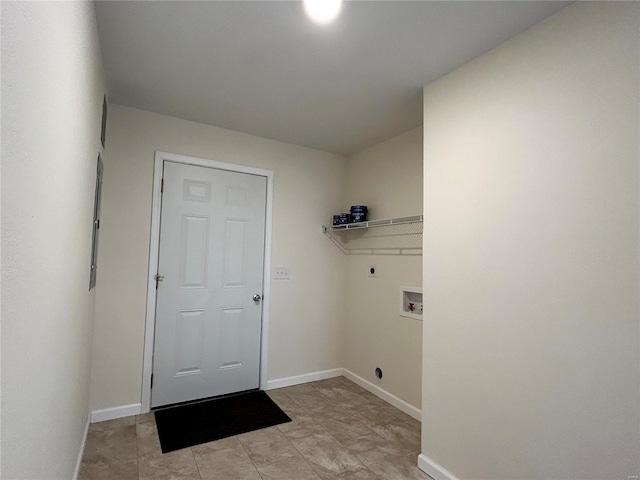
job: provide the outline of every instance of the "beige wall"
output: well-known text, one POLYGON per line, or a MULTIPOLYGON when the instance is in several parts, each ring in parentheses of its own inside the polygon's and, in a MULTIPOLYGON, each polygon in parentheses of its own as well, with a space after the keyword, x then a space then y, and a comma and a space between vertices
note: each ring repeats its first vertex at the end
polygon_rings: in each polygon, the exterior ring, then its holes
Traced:
POLYGON ((375 256, 373 261, 380 270, 376 280, 365 276, 372 257, 345 257, 321 232, 320 226, 329 223, 331 213, 344 210, 347 204, 366 202, 377 218, 421 213, 422 132, 419 128, 358 154, 346 162, 342 157, 113 104, 110 108, 103 201, 95 334, 93 343, 92 410, 140 403, 147 271, 154 150, 159 150, 270 169, 275 172, 273 266, 291 266, 291 281, 272 281, 271 315, 269 341, 269 381, 343 366, 420 409, 421 322, 398 316, 399 285, 419 286, 421 282, 421 257, 375 256), (348 300, 356 296, 365 300, 366 308, 358 308, 348 300), (381 383, 373 376, 376 365, 386 373, 381 383))
POLYGON ((102 101, 105 87, 92 2, 53 3, 2 2, 2 359, 2 451, 1 477, 8 479, 67 479, 73 476, 85 430, 89 397, 90 354, 94 304, 94 296, 88 289, 96 161, 99 150, 102 101))
POLYGON ((427 294, 423 357, 423 453, 460 478, 491 479, 535 478, 576 479, 628 478, 640 474, 639 385, 639 109, 640 3, 584 3, 573 5, 424 89, 424 287, 427 294))
POLYGON ((100 267, 96 300, 96 323, 93 344, 93 359, 91 407, 95 410, 140 402, 144 338, 146 289, 149 247, 154 151, 158 150, 274 170, 274 207, 272 265, 291 267, 291 281, 272 281, 269 341, 268 380, 342 367, 342 343, 341 334, 343 313, 344 269, 340 253, 322 233, 320 226, 326 223, 331 212, 339 210, 344 186, 345 160, 339 156, 161 115, 112 104, 110 108, 103 194, 102 227, 99 261, 100 267))
MULTIPOLYGON (((421 286, 422 256, 351 255, 344 258, 347 268, 345 333, 344 342, 344 367, 417 408, 421 409, 421 385, 422 321, 399 316, 400 286, 421 286), (379 380, 374 376, 375 367, 380 367, 385 375, 379 380), (369 277, 370 266, 376 267, 376 278, 369 277)), ((348 211, 349 205, 362 204, 369 206, 370 220, 422 214, 422 128, 418 128, 374 146, 349 158, 347 164, 347 186, 343 211, 348 211)), ((386 233, 393 233, 393 226, 386 233)))

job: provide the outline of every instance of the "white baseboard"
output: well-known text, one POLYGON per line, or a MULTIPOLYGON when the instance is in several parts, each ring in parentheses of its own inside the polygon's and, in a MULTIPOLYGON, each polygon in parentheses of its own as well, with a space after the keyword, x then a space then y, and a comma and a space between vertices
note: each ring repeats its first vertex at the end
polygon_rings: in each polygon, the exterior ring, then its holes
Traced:
POLYGON ((346 369, 343 369, 343 375, 348 379, 359 385, 375 395, 389 403, 410 416, 419 421, 423 420, 421 410, 411 405, 399 398, 376 385, 346 369))
POLYGON ((91 411, 91 423, 93 423, 141 414, 141 404, 139 403, 126 405, 99 410, 91 411))
POLYGON ((418 457, 418 468, 424 472, 435 480, 459 480, 457 477, 440 465, 428 457, 421 453, 418 457))
POLYGON ((275 389, 290 386, 297 385, 320 380, 337 377, 343 375, 343 368, 337 368, 333 369, 316 372, 295 376, 272 380, 267 381, 267 390, 275 389))
POLYGON ((73 476, 73 480, 77 480, 80 470, 85 449, 89 428, 90 423, 88 416, 85 424, 83 438, 81 444, 73 476))
MULTIPOLYGON (((275 389, 317 381, 341 376, 345 377, 401 410, 417 420, 421 420, 421 412, 420 410, 361 377, 342 367, 300 375, 282 378, 267 381, 267 390, 275 389)), ((142 407, 141 403, 132 404, 92 411, 91 414, 91 423, 93 423, 125 417, 140 414, 142 407)))
POLYGON ((267 381, 267 390, 276 389, 340 376, 344 376, 355 383, 409 415, 417 420, 421 421, 422 416, 421 410, 411 405, 383 389, 348 370, 343 368, 337 368, 329 370, 272 380, 267 381))

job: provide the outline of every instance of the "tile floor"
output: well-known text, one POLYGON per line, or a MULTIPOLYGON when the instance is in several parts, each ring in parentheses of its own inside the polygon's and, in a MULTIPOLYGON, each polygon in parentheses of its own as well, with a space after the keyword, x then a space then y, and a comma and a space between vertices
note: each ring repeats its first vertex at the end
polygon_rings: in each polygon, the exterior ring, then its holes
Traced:
POLYGON ((92 424, 90 428, 79 479, 192 480, 392 480, 431 479, 416 467, 420 446, 420 423, 342 376, 331 379, 269 391, 269 396, 294 420, 289 423, 165 454, 161 453, 153 413, 92 424))

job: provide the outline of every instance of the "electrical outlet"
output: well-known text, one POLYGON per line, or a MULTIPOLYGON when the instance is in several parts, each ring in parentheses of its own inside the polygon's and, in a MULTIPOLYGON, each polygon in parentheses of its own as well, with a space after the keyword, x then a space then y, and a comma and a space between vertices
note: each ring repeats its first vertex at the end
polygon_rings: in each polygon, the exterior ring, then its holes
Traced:
POLYGON ((274 267, 273 271, 273 275, 272 278, 276 280, 289 280, 290 278, 290 268, 288 267, 274 267))

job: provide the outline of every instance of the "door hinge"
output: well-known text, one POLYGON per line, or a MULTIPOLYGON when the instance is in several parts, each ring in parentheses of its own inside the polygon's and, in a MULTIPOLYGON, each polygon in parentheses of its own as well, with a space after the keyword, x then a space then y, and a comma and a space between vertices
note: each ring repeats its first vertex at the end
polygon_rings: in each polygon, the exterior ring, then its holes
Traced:
POLYGON ((165 192, 164 191, 164 178, 162 178, 161 181, 161 193, 165 192))
POLYGON ((158 284, 159 282, 164 280, 164 276, 157 274, 154 277, 154 278, 156 282, 156 289, 158 289, 158 284))
POLYGON ((151 387, 149 388, 153 388, 153 384, 154 376, 152 372, 151 377, 151 387))

